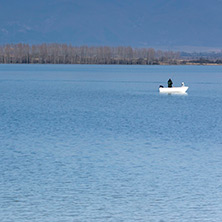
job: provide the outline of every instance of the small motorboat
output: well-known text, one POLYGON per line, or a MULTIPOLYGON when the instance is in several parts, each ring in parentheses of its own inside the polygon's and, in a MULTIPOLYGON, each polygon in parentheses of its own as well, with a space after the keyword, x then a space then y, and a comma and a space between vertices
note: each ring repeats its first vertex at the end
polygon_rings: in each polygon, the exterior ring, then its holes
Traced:
POLYGON ((185 92, 187 91, 189 87, 187 85, 186 87, 183 81, 181 87, 168 87, 164 88, 161 84, 159 87, 159 92, 162 93, 170 93, 168 94, 172 93, 176 93, 181 94, 187 93, 185 92))

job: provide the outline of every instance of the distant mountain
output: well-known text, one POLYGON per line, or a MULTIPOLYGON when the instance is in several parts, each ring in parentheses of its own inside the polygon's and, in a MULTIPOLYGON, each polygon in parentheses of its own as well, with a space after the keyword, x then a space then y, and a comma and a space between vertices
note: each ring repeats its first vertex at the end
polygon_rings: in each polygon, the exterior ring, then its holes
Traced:
POLYGON ((48 42, 69 43, 75 45, 108 45, 112 46, 123 45, 129 45, 139 47, 164 47, 168 48, 189 47, 209 47, 222 48, 222 0, 122 0, 40 0, 36 1, 32 0, 8 0, 0 2, 0 44, 24 42, 25 43, 37 43, 48 42))

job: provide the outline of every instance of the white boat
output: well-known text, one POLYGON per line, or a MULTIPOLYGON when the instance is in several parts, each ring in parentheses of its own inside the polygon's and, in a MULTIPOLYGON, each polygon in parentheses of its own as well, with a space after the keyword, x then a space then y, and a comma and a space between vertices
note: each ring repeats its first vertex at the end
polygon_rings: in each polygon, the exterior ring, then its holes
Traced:
POLYGON ((178 93, 182 94, 187 92, 185 91, 187 91, 189 87, 184 85, 183 81, 182 83, 182 86, 180 87, 167 87, 165 88, 162 86, 159 87, 159 92, 162 93, 170 93, 168 94, 173 93, 178 93))

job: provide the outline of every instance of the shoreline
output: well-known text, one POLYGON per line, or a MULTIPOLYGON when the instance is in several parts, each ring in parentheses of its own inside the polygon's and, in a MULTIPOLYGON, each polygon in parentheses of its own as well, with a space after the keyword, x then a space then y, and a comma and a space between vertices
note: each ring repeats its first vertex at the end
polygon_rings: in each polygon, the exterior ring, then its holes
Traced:
POLYGON ((221 64, 213 63, 197 63, 187 62, 189 63, 175 64, 166 63, 154 64, 126 64, 116 64, 98 63, 0 63, 0 65, 103 65, 120 66, 124 66, 122 65, 129 66, 163 66, 222 66, 222 62, 221 64))

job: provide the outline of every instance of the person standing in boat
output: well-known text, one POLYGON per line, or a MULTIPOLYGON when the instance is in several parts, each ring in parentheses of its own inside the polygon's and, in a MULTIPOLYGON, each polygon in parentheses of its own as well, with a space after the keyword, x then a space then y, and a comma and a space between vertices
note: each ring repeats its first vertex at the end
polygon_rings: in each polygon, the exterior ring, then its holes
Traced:
POLYGON ((170 78, 168 81, 168 87, 171 88, 173 84, 172 80, 170 78))

